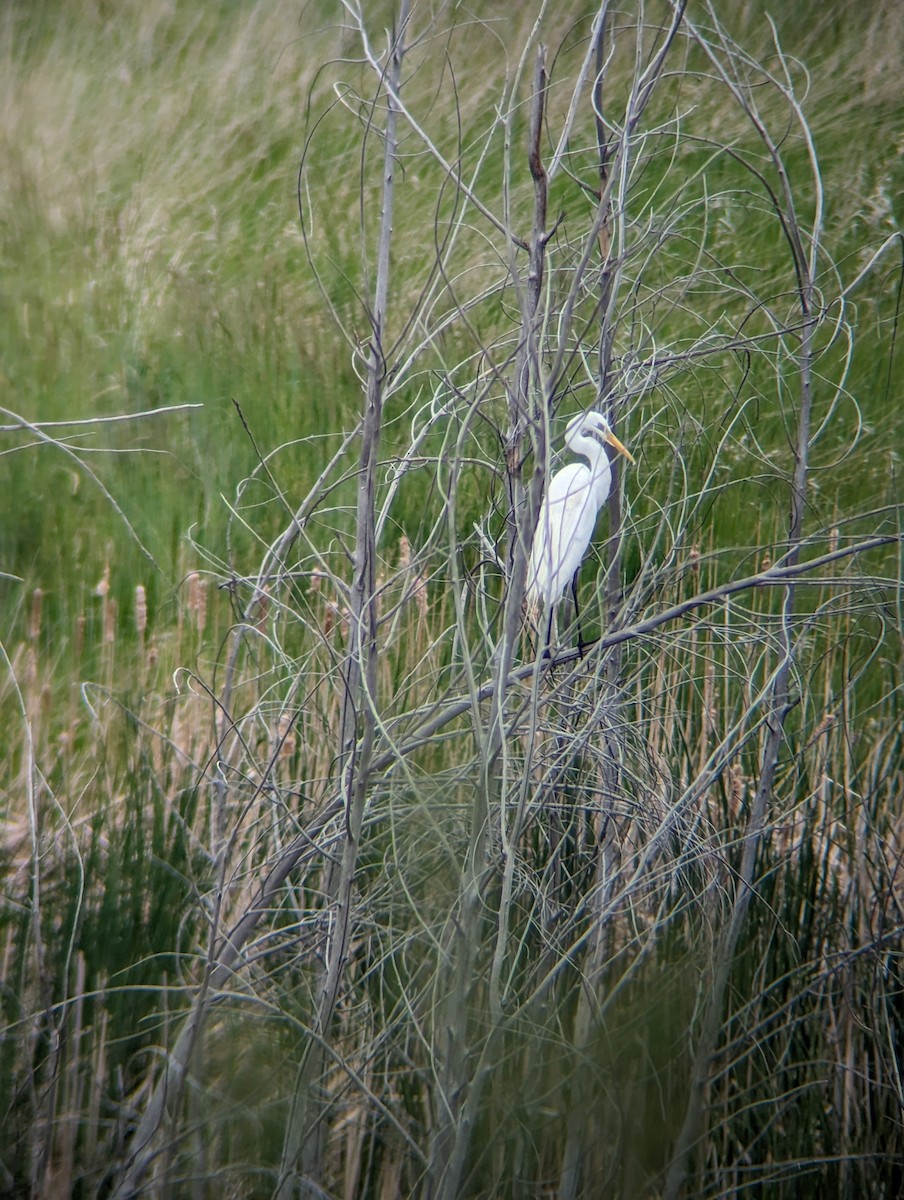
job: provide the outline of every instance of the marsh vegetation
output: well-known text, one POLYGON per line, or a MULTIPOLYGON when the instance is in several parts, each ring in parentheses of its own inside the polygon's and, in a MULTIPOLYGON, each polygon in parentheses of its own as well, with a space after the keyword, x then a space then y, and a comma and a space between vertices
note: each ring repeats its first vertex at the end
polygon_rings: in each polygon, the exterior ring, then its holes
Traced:
POLYGON ((891 1197, 902 1189, 902 922, 904 918, 901 521, 901 129, 899 5, 801 4, 773 22, 760 3, 496 6, 240 2, 215 8, 151 0, 117 5, 8 4, 0 17, 3 176, 0 416, 3 780, 0 796, 0 1192, 13 1196, 548 1197, 891 1197), (552 655, 524 603, 530 537, 568 417, 591 408, 604 412, 637 461, 621 468, 579 578, 580 626, 566 603, 552 655))

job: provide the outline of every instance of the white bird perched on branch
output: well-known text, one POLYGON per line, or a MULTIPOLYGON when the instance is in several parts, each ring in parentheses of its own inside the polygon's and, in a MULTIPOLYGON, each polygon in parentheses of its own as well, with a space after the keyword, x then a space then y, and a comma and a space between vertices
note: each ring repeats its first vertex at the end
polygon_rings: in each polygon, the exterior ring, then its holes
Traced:
POLYGON ((531 549, 527 575, 527 597, 529 605, 535 609, 544 604, 550 611, 550 636, 552 613, 578 569, 592 537, 598 513, 610 493, 612 475, 610 463, 605 447, 609 445, 633 463, 633 457, 612 431, 605 417, 595 410, 574 417, 568 424, 564 439, 566 447, 588 460, 590 466, 572 462, 554 474, 549 481, 541 506, 531 549))

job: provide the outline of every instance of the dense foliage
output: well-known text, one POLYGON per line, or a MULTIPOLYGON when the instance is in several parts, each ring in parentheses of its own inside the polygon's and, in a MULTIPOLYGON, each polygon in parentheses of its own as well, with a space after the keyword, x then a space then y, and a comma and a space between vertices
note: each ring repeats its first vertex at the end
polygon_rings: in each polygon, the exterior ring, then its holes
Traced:
POLYGON ((760 3, 608 7, 409 5, 139 2, 73 6, 9 3, 2 13, 0 251, 0 650, 4 772, 0 794, 0 1193, 12 1195, 371 1196, 894 1196, 904 1185, 901 972, 904 908, 900 537, 902 166, 899 5, 797 4, 773 24, 760 3), (567 415, 593 406, 607 410, 633 453, 580 574, 581 617, 564 604, 552 653, 543 653, 542 618, 522 607, 526 546, 567 415))

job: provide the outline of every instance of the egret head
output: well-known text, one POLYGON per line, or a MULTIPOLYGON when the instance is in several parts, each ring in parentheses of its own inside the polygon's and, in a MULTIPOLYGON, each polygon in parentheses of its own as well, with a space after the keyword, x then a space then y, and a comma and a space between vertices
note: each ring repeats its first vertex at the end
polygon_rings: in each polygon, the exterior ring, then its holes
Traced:
POLYGON ((585 413, 579 414, 570 421, 567 427, 564 440, 566 445, 575 452, 587 456, 590 449, 592 457, 597 447, 608 444, 632 463, 636 460, 612 431, 606 419, 601 413, 592 410, 585 413))

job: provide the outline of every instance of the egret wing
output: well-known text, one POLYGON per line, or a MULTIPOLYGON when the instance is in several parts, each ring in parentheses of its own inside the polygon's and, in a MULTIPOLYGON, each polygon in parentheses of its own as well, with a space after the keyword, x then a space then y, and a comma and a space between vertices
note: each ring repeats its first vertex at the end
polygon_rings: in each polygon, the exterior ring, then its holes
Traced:
POLYGON ((590 470, 582 464, 570 464, 553 476, 541 507, 528 568, 528 598, 534 603, 555 604, 561 597, 571 580, 583 557, 593 533, 597 514, 590 470))

